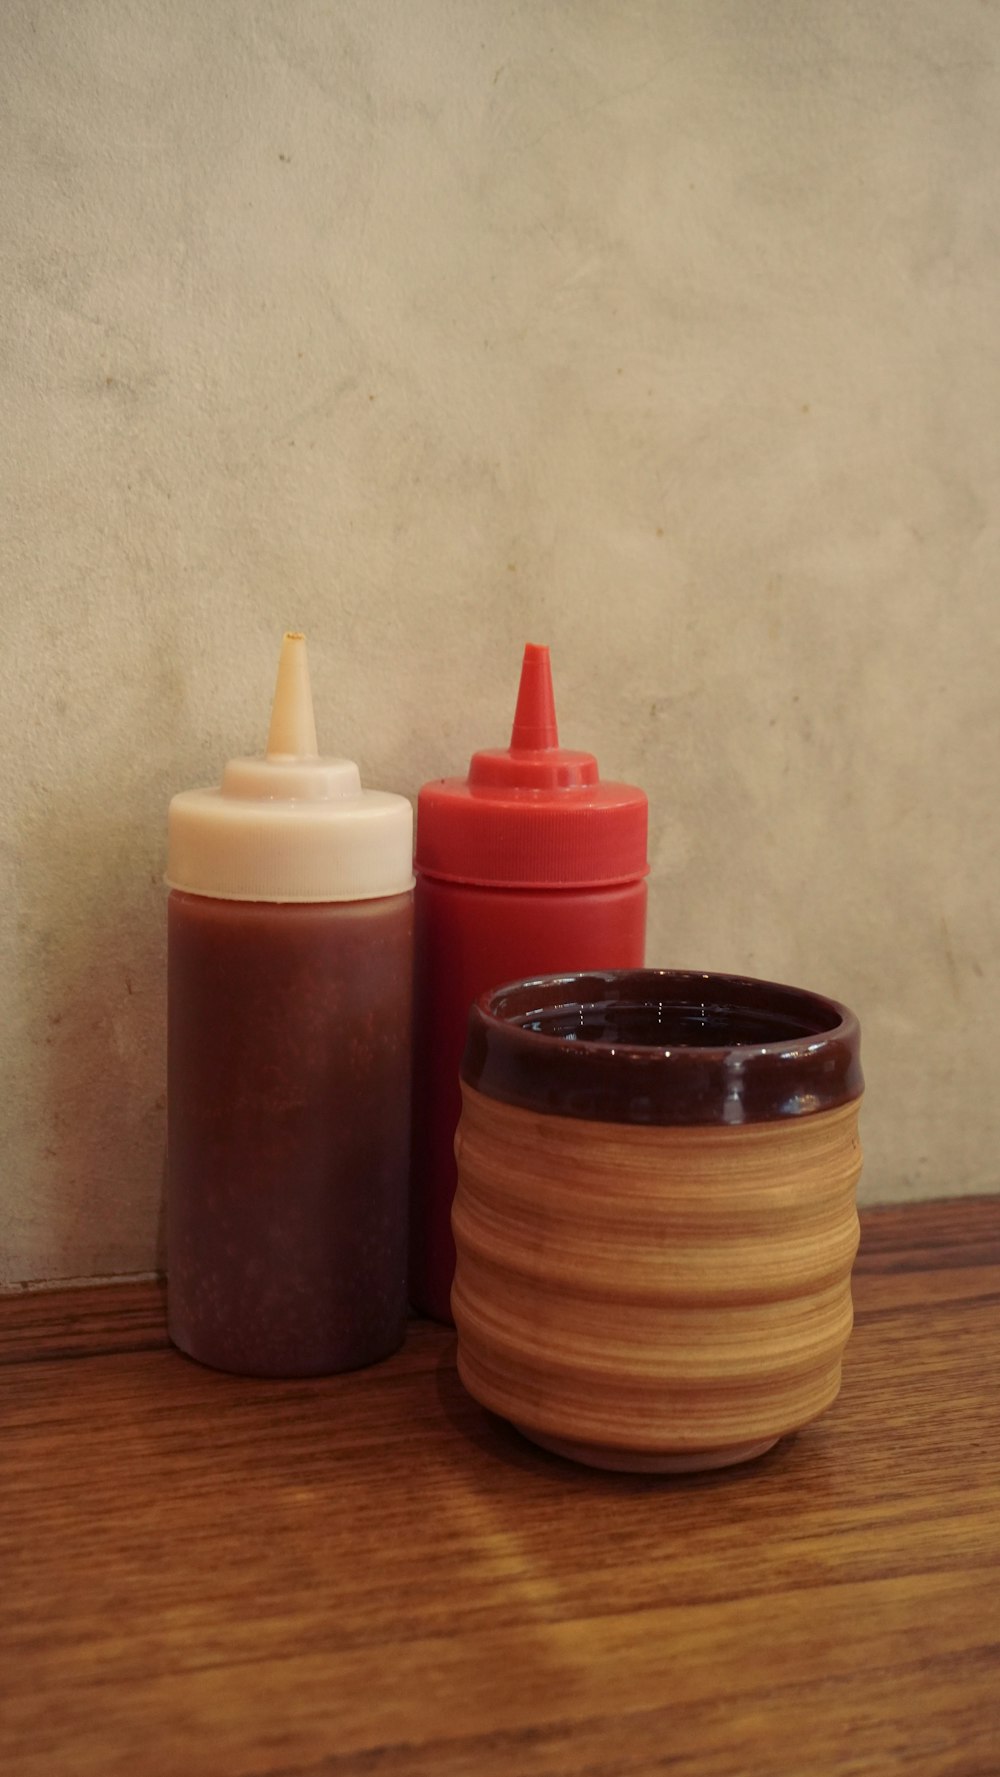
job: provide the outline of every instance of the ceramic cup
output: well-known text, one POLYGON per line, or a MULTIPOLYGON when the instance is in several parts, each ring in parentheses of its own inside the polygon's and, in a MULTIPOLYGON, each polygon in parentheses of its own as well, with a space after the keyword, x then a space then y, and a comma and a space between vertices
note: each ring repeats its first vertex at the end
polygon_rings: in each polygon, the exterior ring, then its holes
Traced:
POLYGON ((456 1142, 459 1178, 453 1218, 458 1261, 452 1298, 461 1379, 473 1397, 550 1450, 604 1468, 669 1472, 719 1467, 749 1459, 816 1417, 836 1399, 852 1317, 850 1275, 858 1241, 855 1189, 862 1162, 856 1122, 863 1085, 858 1022, 844 1006, 805 991, 741 977, 648 969, 547 977, 495 989, 473 1006, 462 1067, 463 1112, 456 1142))

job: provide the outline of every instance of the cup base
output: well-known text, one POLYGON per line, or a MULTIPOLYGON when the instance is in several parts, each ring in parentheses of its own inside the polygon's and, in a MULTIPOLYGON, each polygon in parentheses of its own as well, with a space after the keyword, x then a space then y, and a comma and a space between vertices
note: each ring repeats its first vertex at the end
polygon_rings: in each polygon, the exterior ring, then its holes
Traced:
POLYGON ((551 1453, 585 1466, 622 1472, 676 1475, 709 1471, 748 1462, 766 1453, 780 1441, 778 1437, 706 1451, 651 1452, 633 1451, 554 1438, 519 1425, 515 1428, 528 1440, 551 1453))

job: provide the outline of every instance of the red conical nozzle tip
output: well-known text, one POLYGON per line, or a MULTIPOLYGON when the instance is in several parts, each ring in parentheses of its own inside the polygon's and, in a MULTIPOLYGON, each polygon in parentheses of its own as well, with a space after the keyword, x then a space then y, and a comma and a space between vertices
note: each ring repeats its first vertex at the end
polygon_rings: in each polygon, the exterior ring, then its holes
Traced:
POLYGON ((559 743, 548 646, 529 644, 525 647, 517 702, 510 743, 512 750, 538 750, 558 747, 559 743))

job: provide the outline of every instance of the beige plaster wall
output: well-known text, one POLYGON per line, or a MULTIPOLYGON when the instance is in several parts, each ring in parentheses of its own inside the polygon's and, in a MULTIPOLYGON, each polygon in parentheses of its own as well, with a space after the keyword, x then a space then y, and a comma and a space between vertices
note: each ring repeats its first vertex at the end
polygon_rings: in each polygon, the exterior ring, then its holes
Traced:
POLYGON ((867 1200, 998 1189, 997 582, 1000 505, 1000 14, 995 3, 929 0, 537 0, 7 0, 0 12, 2 815, 0 819, 0 1282, 149 1270, 157 1261, 164 1142, 162 865, 165 804, 172 789, 215 778, 226 755, 262 744, 279 634, 297 624, 310 634, 322 743, 357 756, 370 782, 413 792, 424 777, 462 768, 473 745, 505 740, 522 641, 551 642, 565 740, 594 748, 606 772, 645 782, 653 802, 651 960, 772 974, 840 995, 860 1011, 867 1041, 867 1200))

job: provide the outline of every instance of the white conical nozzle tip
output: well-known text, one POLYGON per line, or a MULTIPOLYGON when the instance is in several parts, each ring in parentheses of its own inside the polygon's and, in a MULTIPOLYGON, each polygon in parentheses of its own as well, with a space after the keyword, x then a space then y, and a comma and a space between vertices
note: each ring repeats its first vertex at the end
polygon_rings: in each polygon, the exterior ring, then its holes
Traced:
POLYGON ((316 758, 318 751, 305 636, 299 632, 287 632, 283 638, 271 715, 266 757, 316 758))

